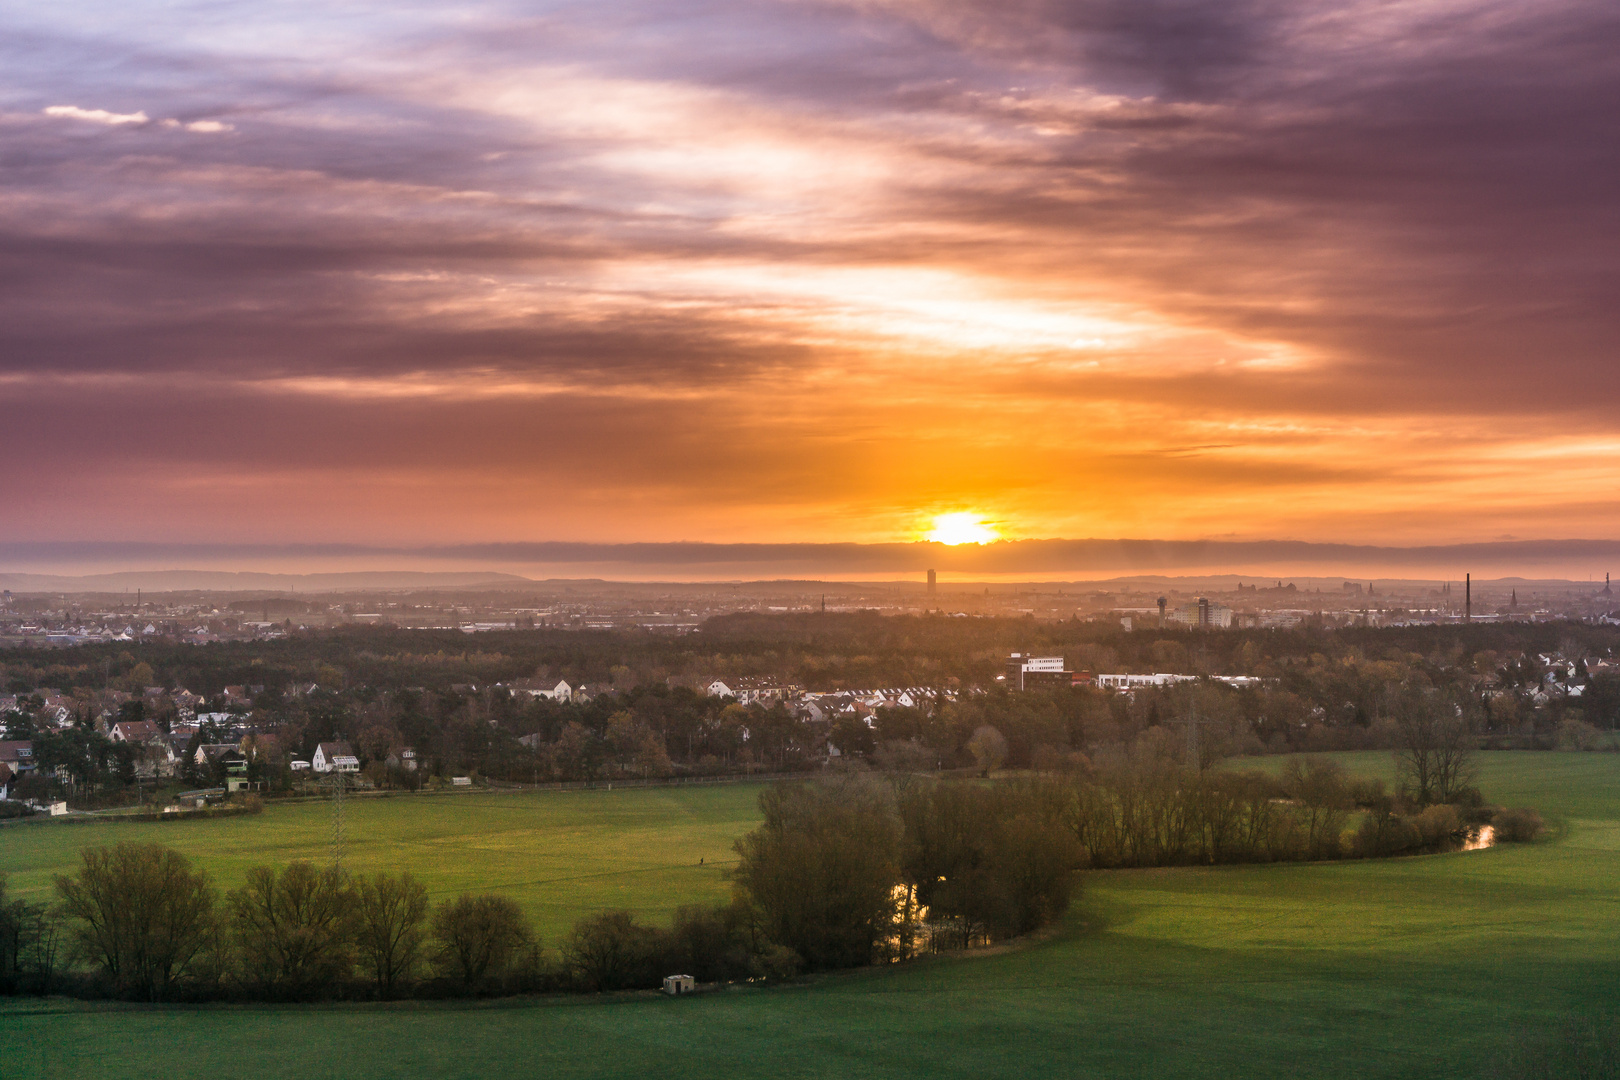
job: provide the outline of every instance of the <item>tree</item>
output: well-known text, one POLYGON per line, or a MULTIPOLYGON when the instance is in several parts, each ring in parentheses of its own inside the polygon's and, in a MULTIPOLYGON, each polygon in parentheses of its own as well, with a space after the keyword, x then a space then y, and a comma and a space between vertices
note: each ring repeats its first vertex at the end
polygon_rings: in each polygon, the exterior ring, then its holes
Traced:
POLYGON ((1459 706, 1432 689, 1407 687, 1397 698, 1393 716, 1398 740, 1395 758, 1402 788, 1411 799, 1421 805, 1451 801, 1477 779, 1476 739, 1472 726, 1459 706))
POLYGON ((989 725, 981 725, 974 732, 967 746, 980 770, 982 776, 988 777, 989 773, 1001 767, 1007 756, 1007 742, 999 730, 989 725))
POLYGON ((764 823, 735 843, 740 860, 734 876, 740 899, 756 908, 770 939, 795 951, 810 966, 820 968, 857 966, 870 962, 878 942, 893 931, 899 870, 900 824, 889 789, 870 778, 850 777, 832 783, 776 785, 760 794, 764 823))
POLYGON ((874 751, 876 745, 873 732, 864 719, 853 716, 841 716, 833 724, 830 733, 830 742, 845 754, 868 754, 874 751))
POLYGON ((55 888, 72 923, 69 937, 83 958, 101 969, 119 991, 152 1001, 163 1000, 191 974, 205 948, 217 897, 205 871, 193 870, 185 856, 160 845, 123 842, 113 847, 83 848, 80 868, 74 876, 56 875, 55 888))
POLYGON ((297 861, 278 872, 272 867, 262 866, 248 870, 246 885, 227 894, 235 936, 248 977, 270 993, 295 997, 303 996, 349 975, 355 963, 354 932, 355 892, 346 874, 334 866, 320 871, 306 861, 297 861))
POLYGON ((45 905, 6 900, 7 884, 6 874, 0 872, 0 992, 14 992, 27 988, 43 993, 49 992, 60 943, 60 923, 55 913, 45 905))
POLYGON ((425 887, 408 872, 395 876, 380 872, 357 881, 356 936, 362 961, 371 969, 378 991, 390 995, 399 984, 411 978, 421 958, 429 909, 425 887))
POLYGON ((611 991, 645 982, 652 977, 650 966, 657 936, 651 929, 637 925, 631 913, 624 911, 606 911, 587 917, 576 923, 565 943, 563 954, 570 973, 588 990, 611 991))
POLYGON ((439 962, 443 970, 460 979, 467 987, 474 987, 487 978, 501 975, 522 952, 533 944, 533 936, 517 904, 506 896, 487 895, 462 895, 452 902, 440 905, 433 914, 433 934, 439 945, 439 962))
POLYGON ((951 921, 963 947, 979 936, 1001 937, 1031 931, 1061 914, 1069 904, 1075 873, 1085 856, 1064 819, 1072 800, 1064 784, 1039 782, 1027 784, 918 783, 901 797, 901 815, 904 822, 903 871, 918 904, 929 909, 931 922, 951 921))

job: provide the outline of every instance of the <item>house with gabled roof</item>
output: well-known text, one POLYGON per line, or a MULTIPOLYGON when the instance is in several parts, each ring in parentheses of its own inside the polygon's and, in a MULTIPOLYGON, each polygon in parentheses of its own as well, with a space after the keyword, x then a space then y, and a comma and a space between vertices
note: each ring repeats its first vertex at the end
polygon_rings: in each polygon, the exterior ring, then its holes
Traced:
POLYGON ((162 738, 164 732, 155 722, 147 720, 139 721, 120 721, 111 726, 109 737, 112 741, 144 745, 162 738))
POLYGON ((346 741, 319 743, 311 760, 312 771, 320 773, 357 773, 359 769, 359 761, 350 745, 346 741))

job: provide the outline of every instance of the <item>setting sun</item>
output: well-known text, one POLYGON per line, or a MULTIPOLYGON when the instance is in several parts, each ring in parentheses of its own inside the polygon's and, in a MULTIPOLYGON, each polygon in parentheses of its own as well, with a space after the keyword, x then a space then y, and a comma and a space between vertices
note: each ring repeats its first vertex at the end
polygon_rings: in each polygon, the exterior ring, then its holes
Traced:
POLYGON ((970 512, 956 512, 936 516, 933 520, 933 527, 926 535, 927 541, 950 545, 957 545, 970 543, 981 544, 989 543, 1000 539, 1000 535, 994 527, 984 522, 980 515, 970 512))

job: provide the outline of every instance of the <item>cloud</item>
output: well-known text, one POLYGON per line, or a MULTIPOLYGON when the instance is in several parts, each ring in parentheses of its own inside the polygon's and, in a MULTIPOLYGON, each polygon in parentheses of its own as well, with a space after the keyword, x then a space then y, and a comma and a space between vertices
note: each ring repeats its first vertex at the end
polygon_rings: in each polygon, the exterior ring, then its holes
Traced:
MULTIPOLYGON (((636 0, 444 19, 429 9, 378 9, 353 20, 239 5, 241 37, 136 1, 106 37, 86 37, 67 19, 0 28, 0 80, 15 99, 114 100, 137 84, 156 127, 214 135, 243 128, 223 138, 83 139, 62 125, 8 122, 0 178, 0 402, 27 430, 0 490, 8 505, 90 533, 116 517, 157 535, 222 491, 204 527, 219 534, 336 529, 351 537, 866 538, 906 536, 921 515, 971 504, 1027 535, 1240 535, 1423 542, 1474 536, 1620 534, 1616 465, 1620 272, 1612 101, 1620 89, 1620 12, 1600 0, 1385 2, 928 0, 686 5, 636 0)), ((138 125, 148 116, 50 105, 53 117, 138 125)))
POLYGON ((42 112, 48 116, 86 121, 111 126, 146 125, 150 119, 144 111, 129 113, 115 113, 100 109, 85 109, 75 106, 60 105, 46 107, 42 112))
POLYGON ((190 132, 207 134, 228 132, 234 130, 234 125, 214 120, 201 120, 185 122, 171 118, 161 121, 162 126, 169 128, 181 128, 190 132))

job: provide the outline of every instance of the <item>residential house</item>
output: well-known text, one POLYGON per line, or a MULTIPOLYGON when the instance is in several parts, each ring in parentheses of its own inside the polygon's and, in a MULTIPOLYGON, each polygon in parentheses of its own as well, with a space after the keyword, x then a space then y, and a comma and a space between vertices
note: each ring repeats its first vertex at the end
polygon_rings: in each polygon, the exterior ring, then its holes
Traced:
POLYGON ((14 774, 19 776, 34 772, 36 767, 31 740, 0 741, 0 763, 8 766, 14 774))
POLYGON ((403 747, 390 752, 386 760, 387 767, 391 769, 401 769, 407 771, 417 771, 419 763, 416 751, 409 747, 403 747))
POLYGON ((4 800, 9 798, 9 789, 14 775, 9 765, 0 761, 0 800, 4 800))
POLYGON ((225 744, 200 744, 194 756, 195 763, 199 766, 211 766, 222 761, 227 762, 235 760, 247 760, 236 744, 227 743, 225 744))
POLYGON ((358 773, 360 762, 348 742, 340 742, 319 743, 311 760, 311 767, 314 772, 323 773, 339 772, 344 773, 358 773))
POLYGON ((561 702, 570 701, 574 689, 565 680, 558 680, 554 685, 546 680, 532 679, 514 680, 506 686, 515 694, 525 694, 534 698, 544 698, 561 702))
POLYGON ((161 738, 165 734, 154 721, 143 720, 141 721, 121 721, 113 724, 109 736, 112 741, 139 744, 144 744, 161 738))

